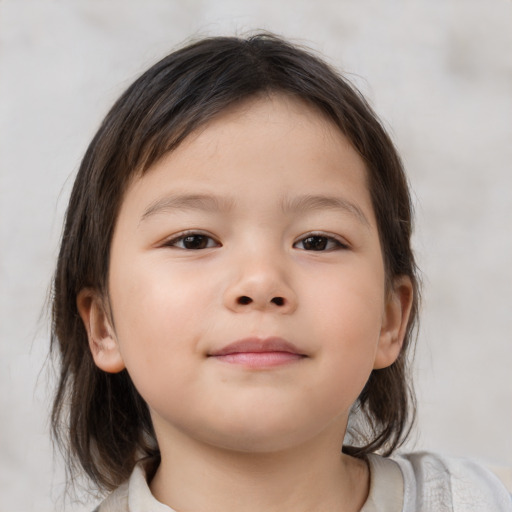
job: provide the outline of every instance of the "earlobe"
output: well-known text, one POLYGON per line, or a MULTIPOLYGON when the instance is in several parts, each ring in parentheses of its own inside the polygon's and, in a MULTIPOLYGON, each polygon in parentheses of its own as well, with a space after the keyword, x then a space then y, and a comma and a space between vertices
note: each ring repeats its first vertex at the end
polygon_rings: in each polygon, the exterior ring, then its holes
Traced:
POLYGON ((413 301, 413 286, 411 280, 408 276, 401 276, 394 279, 393 288, 389 293, 385 307, 385 312, 379 340, 379 344, 374 364, 374 369, 381 369, 390 366, 399 356, 403 343, 408 323, 413 301))
POLYGON ((117 373, 121 371, 125 368, 124 362, 121 355, 115 333, 105 309, 105 305, 103 300, 95 290, 89 288, 85 288, 80 291, 77 297, 77 307, 82 320, 86 329, 89 343, 89 347, 95 363, 102 370, 109 373, 117 373))

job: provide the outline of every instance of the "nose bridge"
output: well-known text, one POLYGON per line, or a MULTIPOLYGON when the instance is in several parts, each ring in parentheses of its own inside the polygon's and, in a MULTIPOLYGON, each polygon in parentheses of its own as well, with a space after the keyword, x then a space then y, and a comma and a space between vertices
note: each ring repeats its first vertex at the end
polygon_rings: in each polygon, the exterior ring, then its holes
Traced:
POLYGON ((226 305, 232 309, 240 310, 259 309, 274 309, 288 312, 296 308, 296 296, 290 283, 289 268, 284 251, 269 243, 252 243, 237 252, 233 267, 232 277, 226 291, 226 305))

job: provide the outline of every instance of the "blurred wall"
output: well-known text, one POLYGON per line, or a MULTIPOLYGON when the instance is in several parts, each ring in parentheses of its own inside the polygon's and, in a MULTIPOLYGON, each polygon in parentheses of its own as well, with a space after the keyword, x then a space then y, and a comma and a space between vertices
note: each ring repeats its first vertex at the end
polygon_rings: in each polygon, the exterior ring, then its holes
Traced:
MULTIPOLYGON (((419 427, 410 448, 426 449, 479 458, 489 463, 512 466, 512 4, 511 0, 415 0, 322 0, 312 1, 161 0, 0 0, 0 512, 62 510, 63 465, 53 462, 47 427, 51 376, 42 370, 48 349, 47 318, 40 317, 50 281, 69 189, 83 152, 105 112, 117 96, 138 74, 189 36, 240 33, 260 27, 299 40, 322 52, 363 90, 391 132, 403 156, 416 197, 417 212, 416 248, 425 283, 423 324, 417 350, 416 373, 419 396, 419 427)), ((66 505, 66 510, 77 512, 93 509, 91 503, 66 505)))

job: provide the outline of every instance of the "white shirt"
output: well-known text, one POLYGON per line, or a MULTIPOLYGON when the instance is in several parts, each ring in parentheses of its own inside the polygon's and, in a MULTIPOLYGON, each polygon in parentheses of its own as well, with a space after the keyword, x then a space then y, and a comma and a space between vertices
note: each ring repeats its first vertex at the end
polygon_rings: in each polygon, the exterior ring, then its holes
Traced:
MULTIPOLYGON (((368 456, 370 471, 370 492, 361 512, 512 512, 512 497, 497 477, 479 465, 469 460, 444 457, 426 452, 419 452, 386 458, 373 454, 368 456)), ((97 512, 176 512, 171 508, 157 501, 150 492, 143 465, 138 464, 129 479, 111 494, 98 508, 97 512)))

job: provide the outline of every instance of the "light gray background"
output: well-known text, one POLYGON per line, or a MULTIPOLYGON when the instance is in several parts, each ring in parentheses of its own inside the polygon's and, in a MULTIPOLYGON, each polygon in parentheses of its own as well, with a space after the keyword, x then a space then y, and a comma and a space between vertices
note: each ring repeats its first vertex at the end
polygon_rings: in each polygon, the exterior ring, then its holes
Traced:
MULTIPOLYGON (((512 466, 512 4, 511 0, 353 0, 279 1, 201 0, 115 0, 0 0, 0 501, 0 512, 62 510, 63 466, 53 463, 47 425, 51 377, 42 370, 48 347, 47 320, 40 317, 51 276, 70 185, 82 155, 101 118, 118 94, 143 70, 189 36, 239 33, 261 27, 306 43, 326 55, 330 62, 346 71, 369 98, 391 132, 405 160, 417 201, 416 251, 425 276, 425 303, 416 361, 417 386, 419 393, 419 428, 412 447, 480 458, 491 463, 512 466)), ((90 505, 66 504, 68 511, 92 510, 90 505)))

